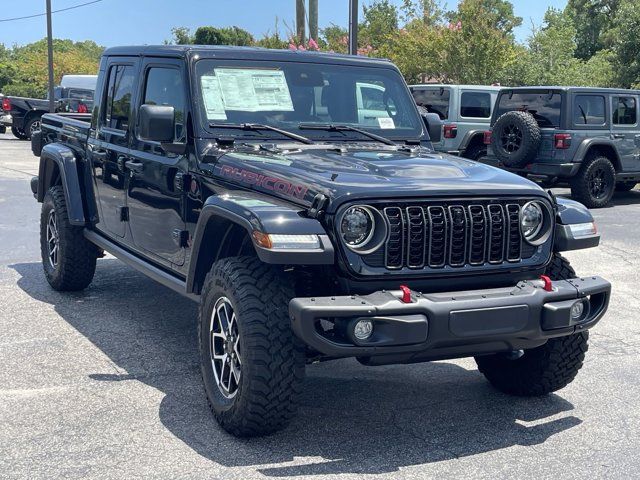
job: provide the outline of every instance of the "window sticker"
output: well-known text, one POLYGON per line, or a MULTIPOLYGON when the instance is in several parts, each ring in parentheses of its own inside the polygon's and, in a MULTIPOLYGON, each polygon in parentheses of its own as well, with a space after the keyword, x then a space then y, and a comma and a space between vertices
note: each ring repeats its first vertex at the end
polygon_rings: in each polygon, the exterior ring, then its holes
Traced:
POLYGON ((395 124, 393 118, 389 117, 378 117, 377 119, 379 127, 382 129, 395 129, 395 124))
POLYGON ((283 70, 253 69, 216 68, 215 73, 218 78, 225 110, 247 111, 251 112, 264 111, 294 111, 293 105, 287 82, 283 70))
POLYGON ((201 76, 202 93, 206 111, 207 117, 210 120, 227 120, 221 91, 218 79, 216 76, 208 75, 201 76))

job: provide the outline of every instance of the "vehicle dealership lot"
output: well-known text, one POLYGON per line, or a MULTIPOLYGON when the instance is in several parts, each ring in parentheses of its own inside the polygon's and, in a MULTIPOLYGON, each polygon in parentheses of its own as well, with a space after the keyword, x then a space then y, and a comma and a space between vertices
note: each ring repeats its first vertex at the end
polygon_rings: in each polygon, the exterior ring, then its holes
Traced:
POLYGON ((638 290, 640 190, 615 196, 613 207, 593 211, 604 239, 601 247, 568 255, 578 272, 598 273, 612 282, 614 290, 609 313, 591 332, 591 348, 577 380, 557 394, 531 400, 508 397, 492 389, 471 360, 368 368, 352 360, 309 366, 300 412, 289 428, 268 438, 240 441, 223 432, 210 414, 200 378, 196 339, 196 305, 111 258, 100 260, 94 283, 82 293, 61 294, 52 290, 45 281, 39 258, 38 224, 40 207, 31 196, 28 181, 37 171, 38 159, 31 154, 28 143, 0 134, 0 365, 0 478, 139 478, 233 478, 317 476, 391 478, 455 477, 492 478, 595 478, 633 476, 640 466, 636 449, 640 441, 640 333, 636 313, 640 306, 638 290))

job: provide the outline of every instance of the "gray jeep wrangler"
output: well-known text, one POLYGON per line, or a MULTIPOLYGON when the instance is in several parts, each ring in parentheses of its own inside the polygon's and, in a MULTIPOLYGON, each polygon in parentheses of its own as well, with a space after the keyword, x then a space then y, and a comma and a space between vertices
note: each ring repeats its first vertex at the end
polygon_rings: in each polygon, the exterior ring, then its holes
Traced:
POLYGON ((505 88, 500 91, 491 122, 491 131, 485 134, 485 142, 488 146, 488 155, 482 161, 544 182, 548 185, 565 182, 569 183, 573 197, 588 207, 597 208, 607 206, 615 191, 630 191, 640 179, 640 127, 638 123, 638 98, 640 91, 581 87, 522 87, 518 88, 505 88))

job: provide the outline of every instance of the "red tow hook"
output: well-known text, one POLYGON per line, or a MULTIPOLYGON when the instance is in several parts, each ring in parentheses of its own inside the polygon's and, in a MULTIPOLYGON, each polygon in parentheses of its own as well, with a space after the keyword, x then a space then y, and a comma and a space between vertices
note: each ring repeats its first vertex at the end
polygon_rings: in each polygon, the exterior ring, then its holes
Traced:
POLYGON ((544 287, 543 287, 545 291, 549 292, 553 291, 552 280, 546 275, 541 275, 540 277, 541 279, 544 283, 544 287))
POLYGON ((400 287, 399 287, 402 292, 402 296, 401 301, 404 303, 411 303, 412 301, 411 295, 411 291, 408 286, 404 285, 400 285, 400 287))

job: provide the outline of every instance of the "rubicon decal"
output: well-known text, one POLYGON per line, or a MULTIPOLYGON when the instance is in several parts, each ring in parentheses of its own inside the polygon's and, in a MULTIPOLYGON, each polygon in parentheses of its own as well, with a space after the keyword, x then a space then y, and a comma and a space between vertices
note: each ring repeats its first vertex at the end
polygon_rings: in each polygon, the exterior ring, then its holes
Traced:
POLYGON ((221 168, 221 175, 232 178, 244 184, 259 186, 265 189, 283 194, 284 195, 300 199, 304 199, 309 187, 296 184, 271 176, 264 175, 247 170, 234 167, 224 164, 221 168))

